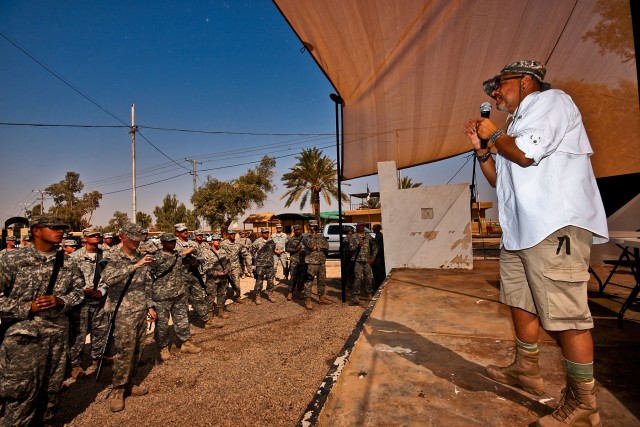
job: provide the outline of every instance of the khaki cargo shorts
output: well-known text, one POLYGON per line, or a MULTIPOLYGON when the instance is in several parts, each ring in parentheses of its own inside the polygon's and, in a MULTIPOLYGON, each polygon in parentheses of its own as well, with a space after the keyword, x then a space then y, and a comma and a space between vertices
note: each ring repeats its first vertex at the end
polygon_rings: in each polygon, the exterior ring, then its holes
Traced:
POLYGON ((593 320, 588 306, 587 285, 590 276, 588 271, 592 237, 592 232, 573 226, 567 226, 558 230, 533 247, 524 250, 510 251, 503 248, 500 255, 500 264, 501 286, 500 301, 512 307, 516 307, 539 316, 543 329, 550 331, 560 331, 572 329, 583 330, 593 328, 593 320))

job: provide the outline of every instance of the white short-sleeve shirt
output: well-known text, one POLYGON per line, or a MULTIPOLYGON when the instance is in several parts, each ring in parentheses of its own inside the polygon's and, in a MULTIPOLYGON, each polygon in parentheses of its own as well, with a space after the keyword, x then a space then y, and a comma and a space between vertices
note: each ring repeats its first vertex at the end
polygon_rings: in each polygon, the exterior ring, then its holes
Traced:
POLYGON ((516 145, 535 163, 525 169, 500 155, 496 157, 497 180, 496 190, 498 198, 500 223, 503 230, 502 245, 509 250, 517 250, 529 248, 537 244, 550 234, 564 226, 571 225, 586 229, 594 233, 594 243, 605 243, 608 239, 607 221, 590 160, 593 153, 578 108, 567 94, 559 90, 552 89, 542 92, 536 92, 526 96, 516 111, 506 133, 516 139, 516 145))

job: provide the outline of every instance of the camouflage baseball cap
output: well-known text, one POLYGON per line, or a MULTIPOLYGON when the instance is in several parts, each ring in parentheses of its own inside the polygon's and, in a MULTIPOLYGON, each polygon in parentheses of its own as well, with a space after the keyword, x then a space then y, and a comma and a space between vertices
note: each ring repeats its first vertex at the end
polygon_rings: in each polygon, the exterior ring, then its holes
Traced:
POLYGON ((194 235, 199 236, 197 235, 203 236, 204 234, 203 230, 199 230, 201 229, 197 230, 196 230, 194 234, 194 235))
POLYGON ((161 242, 172 242, 177 240, 176 236, 174 234, 170 233, 162 233, 159 238, 161 242))
POLYGON ((297 230, 301 229, 301 226, 299 225, 293 225, 292 228, 293 230, 297 230))
POLYGON ((310 220, 309 222, 309 226, 312 227, 318 227, 318 222, 315 220, 310 220))
POLYGON ((34 216, 31 220, 30 227, 40 228, 51 227, 63 227, 67 229, 70 228, 61 217, 50 215, 40 215, 38 216, 34 216))
POLYGON ((262 232, 260 233, 268 233, 270 232, 268 228, 266 227, 261 227, 260 231, 262 232))
POLYGON ((70 239, 66 239, 68 240, 64 240, 63 239, 62 246, 78 246, 78 242, 76 240, 70 239))
POLYGON ((277 225, 276 223, 276 228, 282 228, 282 224, 278 223, 277 225))
POLYGON ((187 227, 185 224, 186 223, 176 223, 178 224, 174 224, 174 228, 176 232, 181 232, 189 229, 187 227))
POLYGON ((211 235, 211 241, 221 241, 222 239, 221 235, 217 233, 215 233, 211 235))
POLYGON ((103 234, 102 233, 93 227, 89 227, 82 230, 82 233, 83 237, 97 236, 101 236, 103 234))
POLYGON ((17 241, 17 237, 15 236, 7 236, 6 239, 6 241, 13 241, 13 242, 17 241))
POLYGON ((139 241, 143 240, 142 229, 139 225, 132 223, 127 223, 120 230, 119 234, 125 236, 129 239, 135 241, 139 241))
POLYGON ((486 94, 490 96, 498 86, 498 82, 500 78, 507 75, 520 74, 529 74, 536 78, 541 84, 541 92, 551 88, 550 84, 543 81, 546 74, 546 66, 541 62, 533 60, 522 60, 507 65, 496 75, 489 79, 483 82, 483 88, 486 94))
POLYGON ((149 233, 148 229, 142 229, 142 234, 149 234, 149 233))
POLYGON ((235 235, 236 233, 236 231, 232 229, 228 229, 227 232, 227 234, 231 235, 235 235))
POLYGON ((105 233, 103 236, 104 239, 111 238, 113 238, 113 233, 105 233))

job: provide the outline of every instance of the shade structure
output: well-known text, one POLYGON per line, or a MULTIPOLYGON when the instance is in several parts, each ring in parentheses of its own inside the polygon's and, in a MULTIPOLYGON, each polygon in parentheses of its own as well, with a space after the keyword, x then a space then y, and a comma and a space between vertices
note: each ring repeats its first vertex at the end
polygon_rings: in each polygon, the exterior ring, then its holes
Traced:
MULTIPOLYGON (((482 81, 494 75, 506 64, 522 59, 535 59, 545 62, 548 70, 546 81, 568 93, 580 108, 595 152, 592 161, 597 178, 640 172, 640 115, 636 64, 630 2, 624 0, 273 0, 283 15, 344 101, 342 179, 351 179, 377 173, 377 162, 394 160, 400 169, 440 160, 466 152, 471 148, 462 132, 464 123, 470 118, 479 117, 479 104, 490 100, 482 91, 482 81)), ((494 109, 492 119, 504 128, 506 117, 494 109)))

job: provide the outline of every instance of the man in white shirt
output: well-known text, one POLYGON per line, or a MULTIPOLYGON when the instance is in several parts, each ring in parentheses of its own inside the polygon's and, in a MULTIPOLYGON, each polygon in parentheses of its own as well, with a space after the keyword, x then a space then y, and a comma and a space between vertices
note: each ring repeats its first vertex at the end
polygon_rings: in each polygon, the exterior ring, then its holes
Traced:
POLYGON ((606 243, 608 235, 606 217, 589 158, 593 153, 578 109, 566 92, 553 89, 544 80, 546 69, 541 62, 528 60, 515 62, 504 67, 500 73, 483 83, 485 92, 495 100, 498 110, 509 113, 507 130, 503 131, 487 118, 468 121, 465 131, 475 150, 484 175, 497 192, 500 218, 503 235, 500 261, 501 279, 501 301, 510 306, 516 335, 516 359, 509 367, 487 366, 487 375, 495 381, 521 387, 532 394, 544 394, 544 385, 539 368, 537 343, 541 327, 557 336, 563 352, 567 374, 567 385, 564 396, 555 412, 538 420, 538 426, 586 425, 599 426, 601 422, 596 403, 593 370, 593 344, 590 332, 593 322, 587 303, 588 271, 591 243, 606 243))

